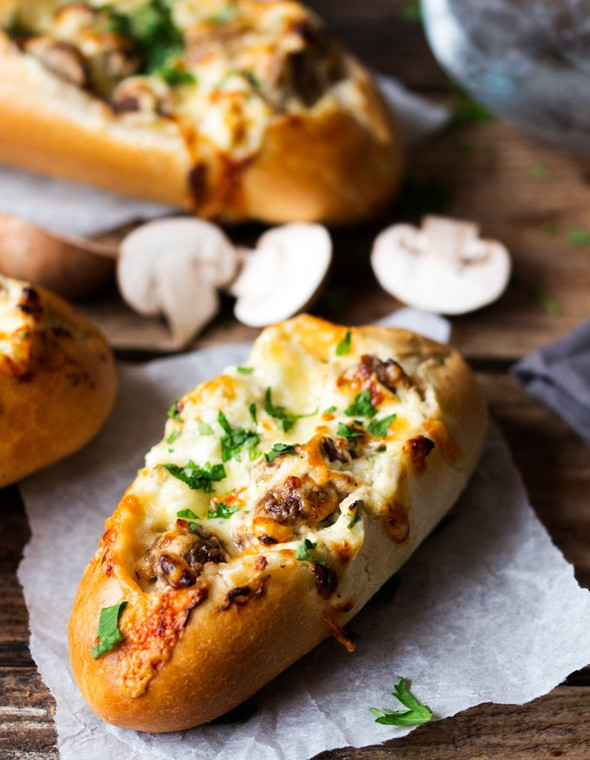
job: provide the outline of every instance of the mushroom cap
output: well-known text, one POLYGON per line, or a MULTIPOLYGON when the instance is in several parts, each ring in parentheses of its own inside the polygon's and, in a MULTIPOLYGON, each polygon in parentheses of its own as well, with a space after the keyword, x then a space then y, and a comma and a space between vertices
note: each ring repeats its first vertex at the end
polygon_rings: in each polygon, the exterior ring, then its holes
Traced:
POLYGON ((148 316, 165 315, 171 329, 174 347, 183 347, 217 313, 219 302, 216 289, 228 284, 236 274, 237 254, 232 244, 218 227, 204 220, 189 218, 171 218, 150 222, 138 228, 124 238, 121 244, 117 272, 119 289, 124 300, 138 313, 148 316))
POLYGON ((79 239, 67 238, 50 233, 25 220, 0 212, 0 273, 6 276, 26 281, 53 291, 68 299, 83 299, 94 295, 114 279, 116 249, 110 246, 79 239))
POLYGON ((318 293, 327 276, 332 258, 332 244, 328 231, 322 225, 307 223, 292 223, 266 231, 259 239, 255 251, 241 252, 244 261, 242 271, 230 290, 237 298, 234 310, 235 316, 240 322, 253 327, 262 327, 288 318, 306 308, 318 293))
POLYGON ((507 249, 498 242, 478 238, 478 226, 468 222, 427 216, 421 229, 405 224, 393 225, 379 234, 374 243, 371 258, 372 267, 379 284, 392 295, 412 307, 441 314, 456 315, 473 311, 495 301, 505 289, 509 281, 511 262, 507 249))

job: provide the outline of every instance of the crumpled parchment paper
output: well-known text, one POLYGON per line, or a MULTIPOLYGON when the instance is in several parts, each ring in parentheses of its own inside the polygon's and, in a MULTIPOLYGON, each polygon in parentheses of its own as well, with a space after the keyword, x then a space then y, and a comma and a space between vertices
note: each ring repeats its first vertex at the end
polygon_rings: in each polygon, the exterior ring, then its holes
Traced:
MULTIPOLYGON (((76 238, 94 237, 127 225, 176 213, 180 210, 161 204, 148 202, 102 191, 87 185, 65 181, 5 167, 0 167, 0 211, 23 219, 55 234, 76 238)), ((411 144, 420 142, 441 129, 448 121, 450 113, 446 106, 434 103, 408 90, 396 80, 391 77, 375 74, 385 99, 398 119, 406 141, 411 144)))
POLYGON ((570 565, 566 562, 529 506, 523 485, 500 434, 493 428, 482 461, 458 505, 400 572, 397 589, 389 601, 373 599, 351 624, 359 637, 355 654, 348 654, 335 640, 328 640, 252 698, 256 713, 243 725, 211 725, 176 734, 152 735, 117 729, 102 723, 84 704, 69 671, 66 635, 67 620, 79 579, 97 544, 104 522, 141 465, 145 451, 160 438, 169 403, 197 383, 246 358, 248 346, 222 346, 123 370, 117 408, 99 437, 81 453, 23 482, 22 490, 33 535, 18 573, 30 613, 31 649, 42 676, 57 700, 56 723, 62 760, 104 760, 123 757, 127 760, 205 760, 304 760, 332 747, 372 745, 405 734, 411 729, 377 725, 368 707, 400 709, 390 694, 400 675, 410 680, 412 692, 442 719, 481 702, 523 703, 549 691, 573 671, 590 663, 590 593, 577 585, 570 565))

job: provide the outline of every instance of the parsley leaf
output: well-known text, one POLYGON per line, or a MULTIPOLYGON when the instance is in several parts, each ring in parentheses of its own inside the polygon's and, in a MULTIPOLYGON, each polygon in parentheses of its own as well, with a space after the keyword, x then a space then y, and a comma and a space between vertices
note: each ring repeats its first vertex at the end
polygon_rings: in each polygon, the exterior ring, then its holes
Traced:
POLYGON ((211 465, 207 463, 202 467, 197 466, 191 459, 185 466, 179 466, 175 464, 163 464, 162 466, 172 475, 186 484, 193 490, 197 490, 201 489, 208 494, 213 491, 212 482, 222 480, 227 476, 223 464, 219 464, 211 465))
POLYGON ((346 438, 350 440, 364 436, 364 431, 356 426, 356 423, 350 423, 348 426, 341 422, 338 423, 337 434, 338 436, 346 438))
POLYGON ((422 20, 422 16, 420 3, 415 1, 405 3, 401 10, 402 17, 407 21, 412 22, 419 22, 422 20))
POLYGON ((161 76, 168 85, 172 87, 183 85, 187 85, 196 83, 196 78, 191 72, 179 66, 174 66, 166 65, 161 69, 160 74, 161 76))
POLYGON ((197 421, 197 430, 200 435, 213 435, 214 432, 211 426, 205 422, 201 420, 197 421))
POLYGON ((237 366, 237 371, 242 374, 249 374, 253 372, 253 367, 243 366, 237 366))
POLYGON ((258 90, 262 90, 262 85, 259 78, 256 75, 251 69, 240 69, 235 73, 238 73, 253 89, 258 90))
POLYGON ((252 431, 240 427, 232 429, 224 413, 220 410, 218 414, 218 419, 219 423, 226 435, 221 438, 222 461, 225 462, 233 458, 237 461, 241 461, 241 453, 243 449, 247 450, 253 448, 259 443, 260 439, 259 435, 252 431))
POLYGON ((108 29, 120 35, 132 43, 134 50, 141 60, 140 73, 152 74, 159 73, 172 78, 171 84, 185 84, 186 77, 182 73, 179 80, 176 74, 170 73, 178 68, 171 64, 172 59, 180 57, 184 52, 184 37, 174 22, 169 4, 166 0, 150 0, 126 15, 110 7, 104 8, 108 15, 108 29))
POLYGON ((231 507, 227 505, 222 503, 218 503, 215 510, 208 510, 208 518, 216 518, 229 519, 234 513, 238 511, 239 507, 231 507))
POLYGON ((335 406, 331 406, 324 410, 323 414, 331 414, 337 411, 337 407, 335 406))
POLYGON ((165 439, 166 443, 172 444, 180 435, 181 431, 177 429, 174 429, 171 434, 165 439))
POLYGON ((314 557, 309 552, 317 548, 317 541, 313 542, 309 539, 305 538, 297 548, 295 554, 295 559, 299 561, 309 561, 327 567, 327 564, 323 561, 314 557))
POLYGON ((590 230, 584 227, 575 227, 568 230, 567 235, 567 240, 571 245, 580 246, 588 245, 590 242, 590 230))
POLYGON ((184 422, 180 415, 179 400, 175 400, 172 404, 168 410, 167 416, 177 422, 182 423, 184 422))
POLYGON ((372 418, 377 412, 377 411, 371 402, 371 390, 366 390, 357 395, 352 405, 345 409, 345 415, 356 417, 355 416, 372 418))
POLYGON ((463 125, 484 124, 494 122, 496 117, 489 109, 462 93, 459 93, 453 107, 452 125, 463 125))
POLYGON ((233 20, 237 12, 236 6, 232 3, 228 3, 221 11, 216 14, 211 15, 204 18, 205 22, 218 25, 222 25, 228 23, 233 20))
POLYGON ((349 506, 347 515, 348 519, 348 529, 352 529, 360 519, 360 513, 365 503, 361 500, 358 500, 349 506))
POLYGON ((258 424, 257 421, 257 416, 256 405, 255 403, 251 403, 249 407, 249 411, 251 419, 252 419, 254 424, 258 424))
POLYGON ((270 463, 279 456, 284 455, 292 455, 297 456, 295 449, 296 444, 291 445, 282 443, 275 443, 270 452, 264 454, 264 457, 267 463, 270 463))
POLYGON ((549 178, 549 171, 543 163, 538 161, 533 161, 529 166, 529 174, 534 178, 539 180, 543 180, 549 178))
POLYGON ((338 344, 336 348, 336 355, 341 356, 349 354, 351 349, 351 332, 352 331, 348 330, 345 335, 345 336, 338 344))
POLYGON ((177 512, 176 515, 178 518, 190 520, 195 520, 199 518, 197 516, 190 508, 186 508, 177 512))
POLYGON ((399 725, 403 726, 420 725, 428 722, 434 717, 431 709, 425 705, 420 704, 409 692, 404 678, 400 678, 392 693, 408 710, 392 711, 385 708, 382 710, 375 708, 369 708, 370 712, 376 717, 376 723, 387 725, 399 725))
POLYGON ((368 432, 373 435, 380 438, 386 438, 390 425, 396 417, 396 413, 381 419, 375 419, 370 422, 368 428, 368 432))
POLYGON ((311 416, 317 414, 317 409, 310 413, 306 414, 295 414, 287 412, 283 406, 274 406, 272 402, 271 393, 271 389, 269 386, 266 390, 265 409, 269 416, 280 420, 283 432, 287 432, 294 427, 299 419, 311 416))
POLYGON ((96 646, 91 646, 91 652, 93 659, 97 659, 102 655, 109 651, 124 639, 118 628, 118 621, 122 612, 128 604, 126 600, 115 605, 108 607, 102 609, 100 615, 95 641, 96 646))

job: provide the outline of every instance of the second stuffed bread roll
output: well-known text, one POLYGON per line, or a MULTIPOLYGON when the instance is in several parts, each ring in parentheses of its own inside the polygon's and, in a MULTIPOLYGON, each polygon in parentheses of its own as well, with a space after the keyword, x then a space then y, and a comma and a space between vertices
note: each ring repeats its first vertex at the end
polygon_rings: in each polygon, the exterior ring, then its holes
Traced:
POLYGON ((398 133, 370 75, 333 37, 316 15, 293 0, 129 0, 64 3, 58 0, 0 0, 0 152, 0 162, 183 207, 205 217, 234 222, 255 219, 271 222, 310 220, 334 224, 353 223, 382 211, 392 198, 400 179, 402 150, 398 133))

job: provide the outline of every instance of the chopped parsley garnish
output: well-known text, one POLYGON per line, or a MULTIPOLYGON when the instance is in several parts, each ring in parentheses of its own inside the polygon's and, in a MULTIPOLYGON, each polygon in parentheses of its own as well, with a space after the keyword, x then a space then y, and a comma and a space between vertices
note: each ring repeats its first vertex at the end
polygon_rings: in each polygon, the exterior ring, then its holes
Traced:
POLYGON ((222 462, 225 462, 233 458, 237 461, 241 461, 241 452, 255 447, 260 442, 260 436, 256 433, 247 429, 239 427, 232 429, 224 413, 220 410, 218 414, 218 420, 220 425, 226 434, 221 439, 222 462))
POLYGON ((496 117, 489 109, 460 92, 453 106, 453 112, 452 121, 453 125, 465 125, 484 124, 494 122, 496 117))
POLYGON ((345 336, 338 344, 336 348, 336 355, 341 356, 349 354, 351 349, 351 332, 352 331, 348 330, 345 335, 345 336))
POLYGON ((270 463, 279 456, 284 455, 290 455, 297 456, 295 448, 296 444, 291 445, 283 443, 275 443, 270 452, 264 454, 264 457, 267 463, 270 463))
POLYGON ((181 416, 180 417, 180 412, 178 404, 180 403, 176 399, 175 403, 174 401, 168 410, 167 416, 177 422, 182 423, 184 422, 181 416))
POLYGON ((97 659, 102 655, 109 651, 124 639, 118 628, 118 623, 120 616, 129 602, 123 601, 115 605, 108 607, 102 609, 100 615, 95 641, 96 646, 91 646, 91 652, 93 659, 97 659))
POLYGON ((22 339, 26 339, 30 337, 30 335, 29 331, 24 331, 20 333, 19 336, 22 339))
POLYGON ((215 510, 208 510, 208 518, 216 518, 229 519, 232 515, 238 511, 239 507, 231 507, 227 505, 222 503, 218 503, 215 510))
POLYGON ((202 489, 205 493, 209 493, 213 491, 212 483, 224 479, 227 475, 223 464, 219 464, 211 465, 207 463, 202 467, 198 466, 191 459, 185 466, 179 466, 175 464, 166 464, 162 465, 169 473, 186 484, 193 490, 198 490, 202 489))
POLYGON ((365 503, 361 500, 358 500, 350 507, 347 515, 348 519, 348 529, 352 529, 357 523, 360 519, 360 513, 365 503))
POLYGON ((371 402, 371 390, 365 390, 357 395, 352 405, 345 409, 345 414, 354 417, 366 417, 371 418, 378 412, 371 402))
POLYGON ((529 166, 529 172, 532 177, 539 180, 543 180, 549 178, 549 171, 545 165, 538 161, 534 161, 529 166))
POLYGON ((178 518, 190 520, 195 520, 199 518, 197 516, 190 508, 186 508, 177 512, 176 515, 178 518))
POLYGON ((346 438, 350 440, 364 436, 364 431, 357 427, 356 423, 350 423, 348 426, 341 422, 338 423, 337 434, 338 436, 346 438))
POLYGON ((387 725, 392 725, 407 726, 420 725, 428 722, 434 717, 431 709, 425 705, 420 704, 410 693, 408 689, 404 678, 401 678, 391 694, 408 709, 404 710, 393 711, 385 708, 382 710, 375 708, 369 708, 369 710, 376 718, 376 723, 387 725))
POLYGON ((294 414, 286 411, 284 406, 274 406, 272 402, 271 393, 271 389, 269 386, 266 390, 265 410, 270 416, 280 421, 283 432, 287 432, 294 427, 299 419, 312 416, 317 414, 317 409, 310 413, 306 414, 294 414))
POLYGON ((189 71, 178 66, 166 66, 159 71, 160 75, 169 86, 173 87, 177 86, 194 84, 197 81, 194 75, 189 71))
POLYGON ((179 429, 174 429, 171 434, 165 439, 166 443, 172 444, 176 439, 180 436, 181 432, 179 429))
POLYGON ((213 435, 214 433, 212 426, 201 420, 197 422, 197 430, 200 435, 213 435))
POLYGON ((256 405, 255 403, 251 403, 249 407, 249 410, 250 416, 252 420, 255 425, 258 424, 257 421, 257 414, 256 405))
POLYGON ((402 17, 407 21, 414 22, 420 22, 422 19, 422 15, 420 3, 415 0, 405 3, 401 10, 402 17))
POLYGON ((568 230, 567 235, 567 241, 572 245, 579 246, 588 245, 590 242, 590 230, 584 227, 575 227, 568 230))
POLYGON ((253 372, 253 367, 243 366, 237 366, 237 371, 242 374, 249 374, 253 372))
POLYGON ((295 554, 295 559, 299 561, 308 561, 328 567, 325 562, 312 556, 310 552, 317 548, 317 541, 313 542, 309 539, 305 538, 297 548, 295 554))
POLYGON ((324 410, 323 414, 331 414, 337 411, 337 407, 336 406, 332 406, 324 410))
POLYGON ((254 72, 250 69, 239 69, 237 72, 242 78, 246 80, 253 89, 260 90, 262 89, 262 85, 259 79, 254 72))
MULTIPOLYGON (((175 68, 171 62, 182 55, 185 49, 183 35, 174 22, 169 4, 166 0, 150 0, 145 4, 125 14, 110 7, 104 8, 108 14, 107 28, 130 41, 141 60, 141 73, 150 74, 161 73, 175 68)), ((182 84, 187 83, 183 81, 174 84, 182 84)))
POLYGON ((237 12, 236 6, 232 3, 227 3, 226 5, 219 13, 208 16, 203 19, 205 22, 218 25, 222 25, 228 23, 233 20, 237 12))
POLYGON ((196 522, 199 518, 190 508, 186 508, 177 512, 176 515, 178 518, 188 520, 189 524, 188 526, 190 531, 194 533, 198 533, 198 523, 196 522))
POLYGON ((370 434, 380 438, 386 438, 390 425, 396 417, 396 414, 392 414, 382 419, 372 419, 368 426, 368 431, 370 434))

